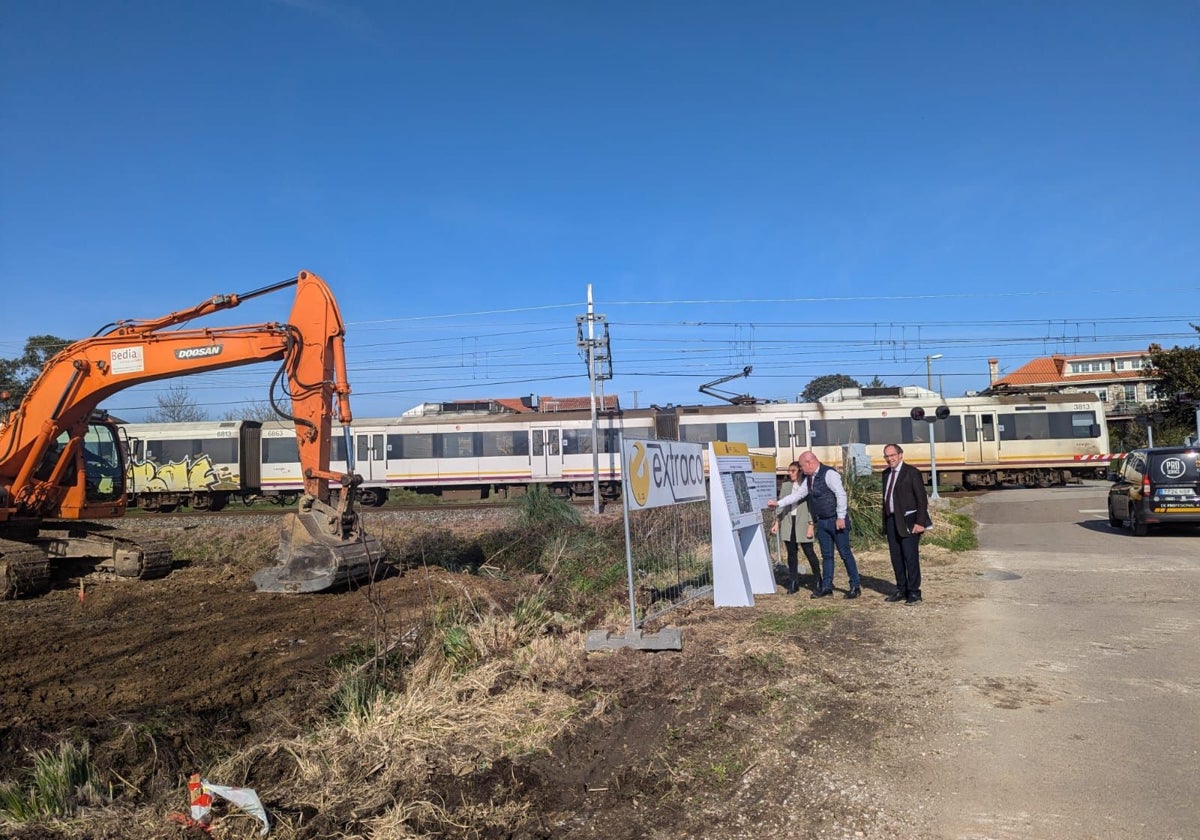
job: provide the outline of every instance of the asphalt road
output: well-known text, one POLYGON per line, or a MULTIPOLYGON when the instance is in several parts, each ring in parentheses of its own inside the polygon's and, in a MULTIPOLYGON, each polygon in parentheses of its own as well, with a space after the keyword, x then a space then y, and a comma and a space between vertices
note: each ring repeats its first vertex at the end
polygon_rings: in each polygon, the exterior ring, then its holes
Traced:
POLYGON ((1084 486, 991 493, 980 499, 976 510, 985 576, 984 597, 965 607, 963 638, 949 669, 951 698, 947 723, 919 768, 934 836, 959 840, 1130 838, 1177 840, 1200 838, 1200 530, 1179 529, 1138 538, 1107 526, 1104 482, 1087 482, 1084 486))

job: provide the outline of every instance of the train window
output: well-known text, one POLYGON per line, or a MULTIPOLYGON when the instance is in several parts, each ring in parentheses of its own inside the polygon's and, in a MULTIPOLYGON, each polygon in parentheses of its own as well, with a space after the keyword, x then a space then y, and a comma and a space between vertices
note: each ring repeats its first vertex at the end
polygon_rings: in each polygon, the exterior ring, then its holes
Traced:
POLYGON ((293 463, 299 462, 298 447, 295 436, 284 437, 262 438, 262 460, 264 464, 293 463))
POLYGON ((694 424, 684 425, 680 424, 679 429, 679 441, 704 444, 712 441, 723 440, 721 428, 721 424, 694 424))
POLYGON ((564 429, 562 435, 562 446, 564 454, 586 454, 592 452, 592 435, 591 430, 564 429))
POLYGON ((1045 440, 1051 438, 1050 415, 1044 414, 1014 414, 1000 415, 1001 427, 1001 440, 1045 440))
POLYGON ((776 446, 776 439, 773 426, 770 422, 757 423, 759 431, 759 446, 768 447, 772 447, 776 446))
POLYGON ((883 445, 890 443, 904 441, 904 426, 905 418, 896 417, 894 418, 873 418, 867 420, 867 440, 861 442, 870 444, 883 445))
POLYGON ((942 421, 937 422, 936 434, 938 442, 957 442, 961 443, 963 440, 962 418, 953 415, 942 421))
MULTIPOLYGON (((590 429, 564 429, 562 433, 562 445, 564 454, 587 454, 592 452, 592 443, 593 437, 590 429)), ((601 429, 601 453, 613 453, 619 451, 619 431, 614 429, 601 429)))
POLYGON ((206 439, 201 442, 202 447, 201 454, 207 454, 216 463, 238 463, 239 442, 237 438, 231 437, 229 438, 206 439))
POLYGON ((555 456, 560 456, 560 442, 558 429, 546 429, 536 428, 531 430, 532 440, 532 453, 534 457, 555 456))
POLYGON ((441 457, 450 458, 460 458, 475 457, 476 453, 475 445, 475 433, 461 432, 459 433, 444 433, 440 435, 442 446, 442 452, 441 457))
POLYGON ((803 446, 803 441, 799 442, 793 441, 792 436, 789 430, 790 421, 778 421, 778 427, 777 438, 781 446, 803 446))
POLYGON ((214 463, 236 463, 238 459, 238 442, 236 438, 168 440, 156 442, 154 449, 155 458, 161 463, 181 463, 206 454, 214 463))
POLYGON ((528 435, 523 431, 515 432, 481 432, 481 453, 483 457, 489 457, 519 455, 529 455, 528 435))
POLYGON ((860 439, 859 424, 857 420, 816 420, 811 423, 813 433, 812 442, 814 446, 843 445, 849 443, 862 442, 860 439))
POLYGON ((344 437, 339 434, 331 438, 331 450, 330 457, 331 461, 344 462, 348 461, 346 455, 347 451, 344 437))
POLYGON ((388 447, 393 458, 402 459, 418 459, 434 457, 434 434, 394 434, 388 436, 388 447))
POLYGON ((775 447, 775 437, 773 425, 769 422, 742 422, 724 424, 724 432, 721 440, 744 443, 749 447, 775 447))
POLYGON ((1075 412, 1050 415, 1050 429, 1052 437, 1067 439, 1090 438, 1094 437, 1093 430, 1098 431, 1094 412, 1086 411, 1082 412, 1075 412))

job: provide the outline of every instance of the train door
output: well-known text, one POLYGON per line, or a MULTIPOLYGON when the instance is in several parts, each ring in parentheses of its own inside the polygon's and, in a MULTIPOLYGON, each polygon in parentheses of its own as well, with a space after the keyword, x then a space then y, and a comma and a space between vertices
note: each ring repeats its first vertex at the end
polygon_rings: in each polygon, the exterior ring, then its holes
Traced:
POLYGON ((803 420, 790 421, 781 419, 777 424, 777 463, 780 469, 786 469, 787 465, 796 460, 802 452, 809 449, 809 441, 807 423, 803 420))
POLYGON ((556 427, 530 427, 530 444, 531 474, 533 478, 561 477, 563 473, 563 461, 560 429, 556 427))
POLYGON ((386 480, 386 465, 385 436, 381 433, 359 433, 355 435, 355 470, 366 482, 386 480))
POLYGON ((963 416, 964 428, 964 460, 966 464, 995 464, 998 460, 998 433, 995 413, 969 413, 963 416))

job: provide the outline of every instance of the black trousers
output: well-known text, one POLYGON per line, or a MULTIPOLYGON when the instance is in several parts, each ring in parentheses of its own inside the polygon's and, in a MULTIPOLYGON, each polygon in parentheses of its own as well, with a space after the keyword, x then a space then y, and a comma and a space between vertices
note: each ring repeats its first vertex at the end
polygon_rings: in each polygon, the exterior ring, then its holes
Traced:
POLYGON ((893 516, 886 516, 886 532, 890 556, 898 592, 903 596, 921 597, 921 575, 919 557, 920 534, 904 536, 899 533, 893 516))
POLYGON ((798 548, 801 548, 809 564, 817 589, 821 586, 821 565, 812 542, 805 542, 799 543, 785 540, 784 544, 787 552, 787 562, 789 573, 789 579, 788 592, 796 592, 799 586, 798 575, 798 548))

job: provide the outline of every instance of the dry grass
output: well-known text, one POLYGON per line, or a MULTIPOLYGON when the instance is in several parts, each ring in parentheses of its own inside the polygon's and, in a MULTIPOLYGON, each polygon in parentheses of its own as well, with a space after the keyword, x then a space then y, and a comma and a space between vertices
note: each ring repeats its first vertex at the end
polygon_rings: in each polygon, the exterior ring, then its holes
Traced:
POLYGON ((359 714, 339 718, 303 736, 261 744, 234 755, 211 771, 213 779, 252 780, 259 766, 285 764, 289 769, 271 785, 257 788, 264 801, 273 802, 278 824, 271 835, 285 840, 302 832, 304 813, 336 816, 338 823, 360 825, 364 836, 398 838, 433 836, 433 826, 453 827, 457 836, 479 836, 513 828, 526 817, 526 805, 509 802, 444 803, 430 781, 484 776, 495 765, 545 750, 571 723, 604 712, 602 702, 586 708, 567 693, 554 687, 582 662, 583 638, 578 632, 556 637, 539 636, 531 629, 541 616, 534 607, 476 617, 460 604, 450 617, 458 622, 475 617, 471 624, 454 623, 441 628, 411 668, 403 690, 375 692, 359 714), (438 635, 462 626, 476 654, 467 665, 448 657, 438 635))

